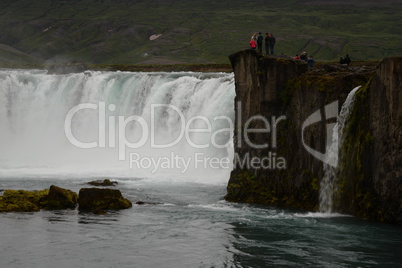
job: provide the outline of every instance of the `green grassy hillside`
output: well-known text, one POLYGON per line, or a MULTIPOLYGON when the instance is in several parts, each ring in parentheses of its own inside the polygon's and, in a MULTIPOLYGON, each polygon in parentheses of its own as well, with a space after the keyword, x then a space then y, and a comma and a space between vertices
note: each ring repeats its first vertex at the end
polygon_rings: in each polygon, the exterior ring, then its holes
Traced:
POLYGON ((32 63, 38 61, 77 61, 96 64, 126 64, 141 63, 145 64, 198 63, 227 63, 229 54, 248 47, 248 42, 253 32, 274 33, 277 39, 276 54, 293 55, 305 50, 319 60, 336 60, 347 53, 355 60, 370 60, 381 59, 388 56, 402 54, 402 17, 402 0, 369 1, 359 0, 308 1, 304 0, 257 0, 253 1, 237 0, 98 0, 1 0, 0 5, 0 63, 32 63), (160 36, 154 40, 150 40, 151 35, 160 36))

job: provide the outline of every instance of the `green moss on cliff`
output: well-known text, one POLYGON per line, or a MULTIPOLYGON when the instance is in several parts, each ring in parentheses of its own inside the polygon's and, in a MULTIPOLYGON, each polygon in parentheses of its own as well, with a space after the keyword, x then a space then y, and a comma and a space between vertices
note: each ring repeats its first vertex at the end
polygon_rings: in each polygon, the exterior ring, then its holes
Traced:
POLYGON ((275 58, 276 62, 281 64, 283 65, 287 65, 293 63, 293 61, 288 58, 275 58))
MULTIPOLYGON (((236 170, 232 172, 227 189, 227 194, 224 199, 231 202, 238 202, 276 206, 283 206, 302 209, 313 210, 318 210, 318 179, 313 177, 309 170, 302 172, 304 180, 299 190, 291 191, 278 185, 269 185, 271 182, 260 182, 257 177, 250 170, 236 170)), ((283 175, 281 181, 283 185, 290 185, 290 181, 296 179, 291 176, 294 172, 287 170, 282 173, 283 175)))
POLYGON ((304 80, 304 86, 308 88, 314 88, 322 92, 333 92, 335 88, 336 84, 335 82, 336 80, 334 76, 332 75, 316 73, 305 73, 301 78, 303 82, 304 80))
POLYGON ((295 90, 299 90, 312 89, 317 90, 321 92, 333 92, 337 88, 336 79, 335 77, 327 74, 313 73, 305 73, 300 76, 293 79, 289 79, 286 84, 285 88, 280 93, 280 97, 282 102, 286 105, 290 103, 293 94, 295 90))
POLYGON ((274 201, 271 193, 257 181, 256 176, 248 170, 237 170, 236 172, 232 172, 231 178, 229 183, 227 187, 227 194, 224 198, 228 201, 237 202, 253 203, 266 204, 270 204, 274 201))

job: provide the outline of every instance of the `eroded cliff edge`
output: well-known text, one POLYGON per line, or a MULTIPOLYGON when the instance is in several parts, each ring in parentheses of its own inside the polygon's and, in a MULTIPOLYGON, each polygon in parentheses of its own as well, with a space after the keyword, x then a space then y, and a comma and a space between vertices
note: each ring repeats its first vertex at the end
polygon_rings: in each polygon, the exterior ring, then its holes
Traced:
POLYGON ((325 154, 327 141, 327 125, 335 122, 337 118, 326 118, 326 106, 337 101, 340 109, 350 91, 357 86, 361 86, 356 95, 356 101, 345 130, 345 140, 339 154, 340 158, 335 181, 334 202, 333 206, 335 211, 388 222, 401 221, 402 185, 402 129, 401 93, 402 57, 384 59, 379 66, 344 67, 336 65, 323 65, 310 72, 304 62, 280 57, 265 57, 253 50, 244 50, 230 56, 235 77, 236 91, 236 123, 234 135, 235 157, 235 167, 231 174, 225 199, 229 201, 301 208, 313 211, 318 211, 320 184, 324 174, 323 163, 308 152, 306 146, 325 154), (303 123, 314 113, 321 115, 321 120, 303 129, 303 123))

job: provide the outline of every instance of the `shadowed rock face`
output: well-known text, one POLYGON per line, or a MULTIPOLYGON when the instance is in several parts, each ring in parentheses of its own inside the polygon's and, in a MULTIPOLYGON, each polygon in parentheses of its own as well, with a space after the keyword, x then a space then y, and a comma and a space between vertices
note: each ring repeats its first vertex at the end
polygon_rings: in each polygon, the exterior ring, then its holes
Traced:
POLYGON ((374 142, 372 159, 371 174, 373 181, 373 186, 384 211, 389 211, 391 219, 397 219, 402 223, 402 57, 396 57, 383 60, 378 69, 370 88, 370 127, 372 130, 374 142))
MULTIPOLYGON (((308 72, 305 63, 287 58, 275 57, 264 57, 253 50, 245 50, 229 56, 235 73, 236 93, 236 123, 234 135, 235 155, 235 167, 231 174, 227 189, 226 200, 230 201, 294 207, 314 210, 318 210, 318 198, 320 182, 323 176, 323 163, 308 153, 303 145, 301 133, 303 124, 310 115, 317 111, 324 115, 324 106, 339 100, 339 110, 350 91, 357 86, 363 86, 357 93, 357 103, 351 115, 351 125, 346 127, 346 143, 340 152, 342 158, 336 183, 335 209, 340 212, 383 221, 394 222, 400 217, 401 193, 401 98, 400 79, 402 66, 400 57, 385 59, 375 72, 375 67, 330 68, 324 65, 308 72), (269 168, 246 167, 243 163, 236 162, 236 157, 242 161, 247 157, 260 159, 266 157, 269 168), (258 114, 269 122, 270 131, 245 133, 245 129, 266 129, 266 124, 261 120, 247 120, 258 114), (247 139, 255 144, 268 144, 268 148, 256 148, 247 144, 247 139), (280 168, 277 164, 280 156, 286 161, 286 168, 280 168), (273 115, 276 120, 282 116, 286 118, 279 121, 272 120, 273 115)), ((304 141, 306 145, 324 154, 326 147, 326 130, 327 124, 335 121, 322 120, 304 129, 304 141)))

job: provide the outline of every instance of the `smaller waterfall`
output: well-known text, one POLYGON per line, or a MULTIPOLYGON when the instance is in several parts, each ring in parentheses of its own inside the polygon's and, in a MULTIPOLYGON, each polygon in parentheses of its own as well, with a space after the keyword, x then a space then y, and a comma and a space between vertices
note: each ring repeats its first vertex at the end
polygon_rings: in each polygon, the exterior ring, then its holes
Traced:
POLYGON ((332 213, 333 205, 334 182, 336 178, 339 152, 339 148, 341 147, 342 143, 343 131, 345 123, 348 119, 351 109, 352 111, 356 91, 361 87, 359 86, 353 89, 348 95, 346 100, 342 106, 340 113, 338 116, 337 121, 333 129, 332 142, 328 150, 328 159, 324 165, 324 177, 320 183, 319 204, 319 211, 323 213, 332 213))

